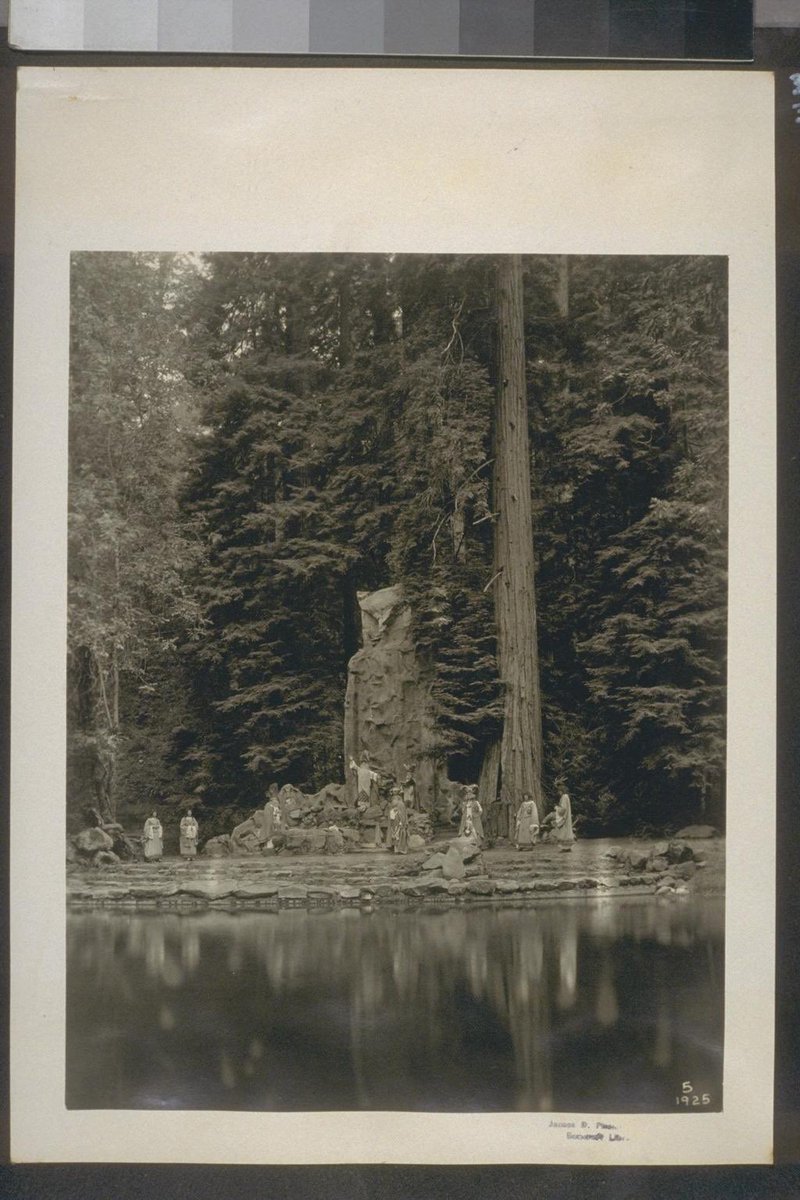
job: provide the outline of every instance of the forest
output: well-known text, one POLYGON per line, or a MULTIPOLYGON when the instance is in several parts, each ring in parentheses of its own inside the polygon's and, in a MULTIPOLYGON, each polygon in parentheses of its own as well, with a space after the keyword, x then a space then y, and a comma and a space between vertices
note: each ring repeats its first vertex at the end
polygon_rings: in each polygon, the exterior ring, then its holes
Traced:
POLYGON ((475 256, 225 253, 201 254, 74 253, 71 270, 67 814, 91 805, 118 821, 158 804, 199 803, 205 811, 256 808, 273 780, 311 792, 344 778, 342 727, 347 663, 360 644, 358 593, 398 584, 411 610, 417 650, 430 673, 436 705, 436 753, 452 780, 479 782, 491 804, 514 805, 530 791, 547 807, 568 786, 582 837, 668 830, 697 819, 724 826, 728 392, 727 261, 708 257, 475 256))

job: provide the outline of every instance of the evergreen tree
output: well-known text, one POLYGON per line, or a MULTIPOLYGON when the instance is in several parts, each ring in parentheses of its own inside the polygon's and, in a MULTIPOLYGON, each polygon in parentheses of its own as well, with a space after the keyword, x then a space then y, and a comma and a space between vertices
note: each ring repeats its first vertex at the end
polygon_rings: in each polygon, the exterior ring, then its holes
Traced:
POLYGON ((679 823, 704 812, 720 821, 724 758, 724 700, 726 473, 727 440, 725 274, 719 259, 667 259, 577 260, 572 267, 572 308, 560 354, 539 365, 536 403, 543 425, 542 598, 547 755, 552 771, 581 794, 586 830, 627 831, 639 824, 679 823))
POLYGON ((176 644, 197 619, 196 605, 186 586, 185 570, 193 554, 179 527, 177 501, 189 432, 194 423, 191 396, 181 373, 181 336, 172 310, 188 266, 178 258, 124 254, 76 254, 72 260, 69 464, 69 714, 68 796, 72 807, 90 804, 112 817, 120 801, 168 790, 176 781, 165 766, 164 719, 176 702, 173 658, 176 644))

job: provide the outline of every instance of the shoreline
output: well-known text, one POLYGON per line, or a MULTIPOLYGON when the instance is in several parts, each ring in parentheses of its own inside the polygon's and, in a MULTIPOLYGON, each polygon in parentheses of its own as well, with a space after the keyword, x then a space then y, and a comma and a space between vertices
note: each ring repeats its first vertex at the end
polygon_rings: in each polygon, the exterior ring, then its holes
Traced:
POLYGON ((214 907, 234 911, 294 908, 405 908, 418 905, 535 904, 603 898, 650 897, 674 903, 700 896, 724 896, 725 838, 669 844, 683 849, 683 862, 669 864, 658 851, 665 843, 630 839, 599 839, 575 843, 570 853, 546 843, 520 853, 510 846, 481 851, 465 864, 463 878, 445 879, 439 866, 424 870, 450 842, 432 843, 425 850, 402 856, 376 850, 340 856, 308 855, 289 857, 285 853, 221 859, 199 857, 188 862, 178 859, 71 868, 67 876, 67 910, 112 909, 182 912, 214 907))

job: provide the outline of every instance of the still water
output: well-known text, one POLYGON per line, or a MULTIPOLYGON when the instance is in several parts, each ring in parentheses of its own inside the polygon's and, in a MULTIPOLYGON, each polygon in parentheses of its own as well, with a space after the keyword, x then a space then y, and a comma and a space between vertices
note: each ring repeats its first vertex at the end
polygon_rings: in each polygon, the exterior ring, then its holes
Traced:
POLYGON ((621 1112, 682 1111, 677 1102, 683 1080, 709 1099, 705 1112, 721 1109, 723 1009, 723 900, 708 899, 666 903, 648 900, 569 901, 534 907, 424 908, 409 911, 151 912, 76 911, 68 916, 67 1105, 72 1108, 151 1108, 277 1110, 594 1111, 621 1112))

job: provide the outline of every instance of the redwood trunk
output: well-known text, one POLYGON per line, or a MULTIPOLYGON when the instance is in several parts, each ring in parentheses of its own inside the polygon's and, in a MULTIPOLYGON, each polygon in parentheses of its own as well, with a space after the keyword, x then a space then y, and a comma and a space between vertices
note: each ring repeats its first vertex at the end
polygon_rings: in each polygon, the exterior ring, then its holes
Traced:
POLYGON ((498 514, 495 529, 494 562, 495 577, 494 589, 499 673, 504 686, 504 720, 500 751, 500 801, 497 811, 497 834, 507 836, 512 832, 515 813, 526 794, 532 796, 542 814, 541 760, 542 756, 541 713, 534 577, 534 558, 524 336, 522 270, 519 255, 500 258, 497 271, 498 377, 495 429, 494 507, 498 514))

